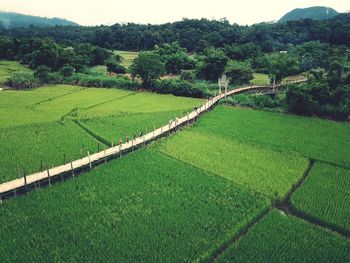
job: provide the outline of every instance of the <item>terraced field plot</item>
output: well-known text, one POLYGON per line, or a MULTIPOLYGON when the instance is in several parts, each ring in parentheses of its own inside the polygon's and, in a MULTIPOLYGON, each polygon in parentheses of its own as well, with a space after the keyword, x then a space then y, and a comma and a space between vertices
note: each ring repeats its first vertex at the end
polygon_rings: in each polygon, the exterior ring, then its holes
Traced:
POLYGON ((122 56, 123 59, 122 64, 123 65, 126 67, 129 67, 137 56, 138 56, 139 52, 125 51, 113 51, 117 54, 121 56, 122 56))
POLYGON ((296 218, 287 216, 278 211, 274 210, 250 230, 247 235, 237 242, 220 257, 216 262, 311 262, 337 262, 341 263, 350 261, 350 241, 332 233, 296 218))
POLYGON ((268 85, 269 83, 269 76, 267 74, 257 73, 253 73, 253 79, 249 82, 253 85, 268 85))
POLYGON ((270 150, 260 146, 255 146, 228 139, 208 133, 204 133, 199 124, 197 127, 188 131, 184 131, 169 139, 160 145, 159 149, 163 152, 187 163, 189 163, 216 175, 224 177, 244 187, 252 189, 271 197, 283 197, 289 190, 301 177, 307 166, 308 160, 295 154, 270 150))
POLYGON ((350 233, 350 170, 317 162, 311 173, 302 186, 292 197, 292 204, 297 210, 314 218, 319 221, 333 225, 350 233))
POLYGON ((68 122, 61 123, 55 122, 50 123, 36 124, 23 126, 4 128, 0 128, 0 154, 1 158, 0 167, 0 183, 14 179, 18 177, 17 172, 18 165, 20 169, 20 177, 22 178, 24 171, 27 175, 41 170, 41 161, 44 167, 50 167, 60 165, 64 163, 64 155, 66 155, 66 160, 74 160, 80 158, 80 148, 82 148, 85 157, 88 149, 92 152, 96 151, 98 142, 75 124, 68 122))
POLYGON ((227 240, 237 233, 240 228, 248 223, 268 206, 269 200, 260 195, 237 187, 227 180, 209 175, 200 170, 168 157, 153 150, 140 150, 120 159, 111 162, 85 175, 58 185, 36 191, 5 203, 0 208, 0 262, 17 261, 24 258, 29 261, 63 261, 68 262, 85 260, 93 261, 140 262, 187 262, 208 256, 227 240))
POLYGON ((148 132, 154 129, 154 127, 158 128, 168 123, 169 120, 173 119, 180 116, 182 111, 162 111, 158 112, 138 113, 121 113, 117 115, 105 117, 100 117, 88 119, 81 120, 80 122, 84 127, 89 129, 93 133, 103 138, 111 143, 112 142, 117 143, 121 138, 124 142, 127 135, 131 138, 135 134, 137 137, 141 131, 145 134, 148 130, 148 132))
POLYGON ((70 159, 80 157, 80 149, 82 146, 84 156, 88 147, 93 152, 97 147, 97 141, 85 131, 70 121, 79 119, 83 124, 87 123, 92 132, 106 136, 106 140, 115 141, 120 138, 125 138, 126 135, 132 136, 134 132, 138 134, 141 131, 150 130, 155 125, 165 124, 176 115, 180 116, 182 111, 188 110, 201 104, 202 100, 146 93, 137 93, 118 89, 86 88, 63 85, 59 85, 27 91, 5 91, 0 94, 0 129, 1 133, 0 150, 1 163, 0 182, 16 178, 16 170, 18 165, 24 169, 27 174, 39 171, 41 161, 47 165, 58 165, 63 164, 65 155, 70 159), (103 119, 97 119, 96 116, 103 117, 103 119))
POLYGON ((121 100, 117 100, 108 102, 100 105, 96 107, 86 109, 79 112, 79 118, 84 119, 84 118, 101 117, 112 115, 122 112, 123 113, 127 112, 132 113, 147 113, 165 111, 172 111, 176 110, 180 111, 193 110, 194 106, 201 106, 204 101, 205 100, 182 97, 178 97, 171 95, 162 95, 151 93, 143 92, 145 93, 138 93, 134 95, 126 97, 121 100))
POLYGON ((212 113, 201 119, 198 123, 198 130, 236 140, 278 150, 287 151, 294 151, 308 158, 320 159, 331 162, 350 166, 350 156, 349 152, 350 146, 350 124, 311 118, 269 112, 228 107, 217 107, 212 113))
MULTIPOLYGON (((45 87, 32 90, 18 91, 10 91, 12 90, 3 91, 0 95, 0 128, 18 126, 26 125, 36 123, 41 123, 60 120, 61 116, 53 113, 36 109, 36 107, 44 103, 48 103, 55 100, 76 94, 83 90, 83 88, 75 86, 59 85, 49 87, 45 87)), ((64 114, 73 109, 67 109, 61 113, 64 114)))

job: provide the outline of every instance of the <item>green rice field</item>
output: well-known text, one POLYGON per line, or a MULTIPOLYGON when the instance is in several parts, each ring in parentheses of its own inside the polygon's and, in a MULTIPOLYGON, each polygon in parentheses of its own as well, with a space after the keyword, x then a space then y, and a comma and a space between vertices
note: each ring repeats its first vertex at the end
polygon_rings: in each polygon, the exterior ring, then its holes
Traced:
POLYGON ((199 120, 198 125, 198 131, 222 136, 229 139, 233 139, 242 142, 272 149, 279 151, 288 151, 295 152, 305 157, 350 166, 350 156, 349 152, 350 146, 350 124, 345 122, 338 122, 278 113, 221 106, 216 108, 214 112, 199 120))
POLYGON ((0 262, 28 260, 37 262, 50 261, 68 262, 77 261, 101 261, 132 262, 189 262, 205 258, 219 247, 268 206, 268 199, 260 195, 241 188, 222 178, 214 177, 198 169, 153 150, 140 150, 120 159, 111 162, 85 175, 64 183, 40 190, 7 202, 0 206, 0 262))
POLYGON ((232 245, 216 262, 304 262, 350 262, 350 241, 333 233, 315 226, 299 219, 288 216, 277 210, 273 210, 256 225, 241 239, 232 245))
POLYGON ((307 166, 308 160, 295 154, 267 149, 257 145, 244 144, 240 142, 216 135, 205 133, 200 124, 197 127, 181 133, 169 139, 159 147, 161 151, 187 163, 189 163, 204 170, 231 180, 237 184, 246 187, 270 197, 277 197, 282 198, 289 190, 301 177, 307 166))
POLYGON ((135 133, 152 129, 154 125, 159 126, 182 113, 202 104, 202 100, 196 99, 176 97, 171 95, 161 95, 149 93, 140 93, 116 89, 87 88, 65 85, 57 85, 30 90, 22 91, 7 90, 0 93, 0 129, 1 133, 0 148, 1 163, 0 176, 0 182, 17 178, 19 173, 22 177, 24 172, 18 173, 17 166, 27 174, 40 171, 43 163, 48 166, 55 166, 63 164, 65 155, 68 159, 79 159, 81 147, 85 156, 87 148, 94 153, 98 143, 93 137, 72 121, 77 121, 91 129, 93 133, 99 134, 110 142, 123 138, 127 135, 131 136, 135 133))
POLYGON ((316 164, 311 173, 304 183, 292 197, 292 204, 294 208, 301 212, 325 223, 333 225, 338 228, 350 233, 350 170, 343 168, 322 163, 316 163, 316 164))

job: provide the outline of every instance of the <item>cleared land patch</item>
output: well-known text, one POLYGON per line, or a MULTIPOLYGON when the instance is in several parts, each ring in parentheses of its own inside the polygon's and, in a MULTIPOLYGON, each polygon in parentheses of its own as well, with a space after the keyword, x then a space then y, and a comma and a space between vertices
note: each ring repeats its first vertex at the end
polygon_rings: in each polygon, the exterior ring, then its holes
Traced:
POLYGON ((123 58, 122 65, 126 66, 124 67, 129 67, 132 63, 136 57, 138 57, 139 52, 125 51, 115 51, 113 52, 119 55, 123 58))
POLYGON ((350 234, 350 170, 317 162, 311 173, 304 183, 292 197, 292 204, 294 208, 303 213, 311 216, 317 220, 334 225, 339 228, 345 229, 350 234))
POLYGON ((271 197, 278 197, 282 198, 289 190, 301 177, 307 166, 308 161, 296 154, 266 149, 264 147, 246 144, 233 140, 226 139, 222 137, 208 133, 198 132, 197 127, 188 131, 184 131, 168 139, 158 147, 160 151, 164 152, 178 159, 201 168, 212 173, 226 178, 242 186, 247 187, 271 197))
POLYGON ((197 125, 199 131, 219 135, 246 143, 257 144, 262 146, 284 151, 292 151, 297 152, 306 157, 342 164, 350 166, 350 156, 349 152, 350 146, 350 124, 318 119, 262 111, 220 106, 216 108, 213 112, 200 119, 197 125))
POLYGON ((249 82, 253 85, 268 85, 269 83, 269 76, 267 74, 257 73, 253 73, 253 79, 249 82))
POLYGON ((61 184, 34 192, 5 203, 0 208, 0 258, 2 262, 15 261, 25 258, 29 261, 74 261, 85 259, 92 261, 108 261, 112 258, 118 262, 189 262, 210 254, 235 234, 268 206, 268 200, 260 195, 240 188, 225 179, 209 175, 202 171, 153 150, 141 150, 118 160, 109 163, 85 175, 61 184))
POLYGON ((294 217, 290 217, 277 210, 273 210, 247 233, 247 235, 237 242, 220 257, 216 262, 311 262, 350 262, 350 241, 339 236, 294 217))

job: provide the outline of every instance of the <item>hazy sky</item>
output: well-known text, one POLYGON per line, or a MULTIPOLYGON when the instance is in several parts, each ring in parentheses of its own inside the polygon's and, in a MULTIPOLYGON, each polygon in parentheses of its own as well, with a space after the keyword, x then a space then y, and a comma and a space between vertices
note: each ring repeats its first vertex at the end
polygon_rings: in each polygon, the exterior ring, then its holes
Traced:
POLYGON ((93 25, 121 23, 128 22, 158 24, 180 20, 183 18, 199 18, 218 19, 226 17, 231 23, 246 24, 250 24, 267 21, 277 20, 288 11, 298 7, 308 7, 318 5, 331 7, 335 9, 339 12, 344 12, 350 10, 350 0, 287 0, 221 0, 0 0, 0 11, 10 11, 33 15, 65 18, 83 25, 93 25))

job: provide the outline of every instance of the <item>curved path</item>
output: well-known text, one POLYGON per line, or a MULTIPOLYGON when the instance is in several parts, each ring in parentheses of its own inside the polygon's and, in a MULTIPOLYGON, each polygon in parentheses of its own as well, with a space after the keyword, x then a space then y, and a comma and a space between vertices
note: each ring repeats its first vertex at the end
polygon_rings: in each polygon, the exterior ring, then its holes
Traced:
MULTIPOLYGON (((31 185, 35 185, 42 181, 49 181, 58 176, 69 173, 73 176, 75 171, 81 170, 85 167, 89 167, 91 169, 93 164, 105 161, 114 157, 131 151, 168 134, 174 130, 196 120, 201 115, 209 110, 216 105, 219 100, 225 97, 252 90, 271 89, 271 86, 249 86, 227 91, 227 93, 223 93, 212 98, 206 101, 205 104, 193 111, 182 117, 172 121, 168 124, 162 127, 156 129, 136 139, 123 144, 108 148, 97 153, 93 154, 87 156, 81 159, 40 172, 25 176, 21 178, 10 181, 0 184, 0 203, 4 196, 14 191, 26 188, 31 185)), ((302 82, 303 80, 294 82, 302 82)))

